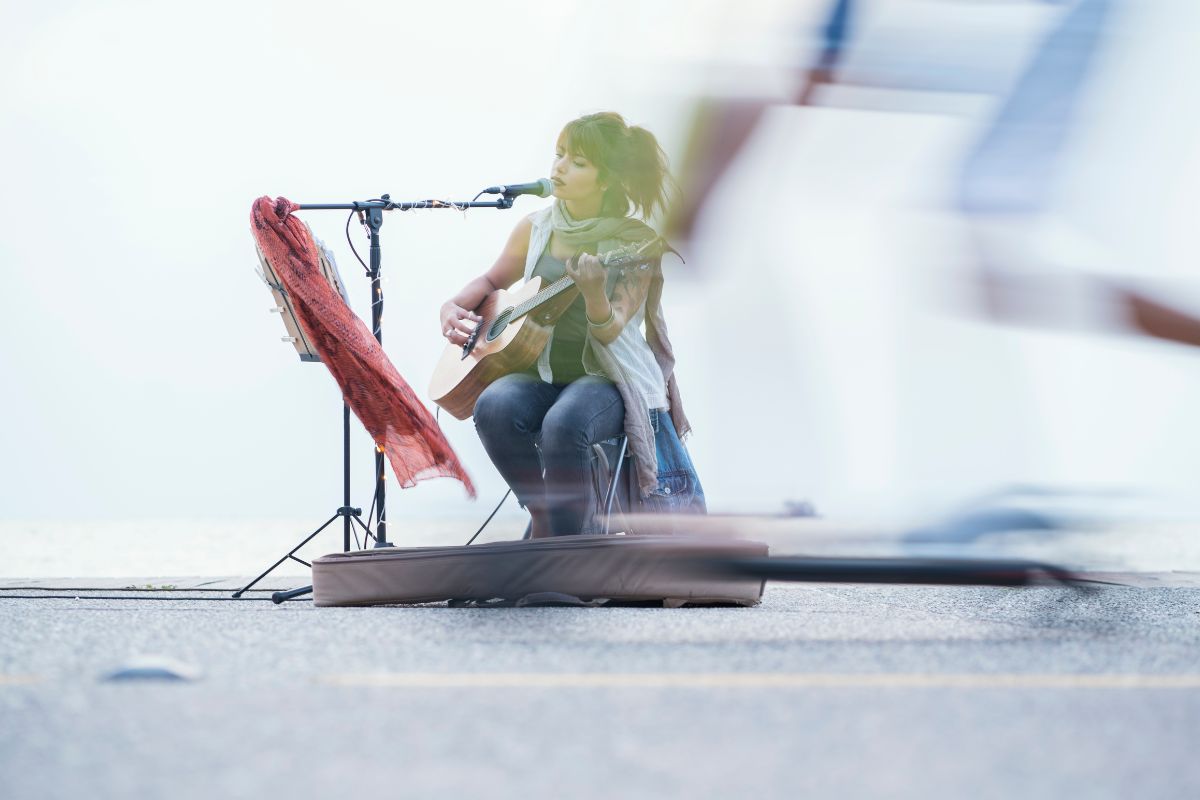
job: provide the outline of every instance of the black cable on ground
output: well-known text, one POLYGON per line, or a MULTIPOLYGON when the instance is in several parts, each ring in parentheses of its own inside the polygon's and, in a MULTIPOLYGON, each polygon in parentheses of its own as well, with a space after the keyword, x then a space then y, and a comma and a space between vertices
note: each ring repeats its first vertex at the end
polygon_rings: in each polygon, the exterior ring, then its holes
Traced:
POLYGON ((71 600, 97 600, 172 601, 238 602, 255 601, 263 601, 270 602, 272 598, 268 595, 263 597, 243 597, 235 598, 227 596, 221 597, 158 597, 136 596, 93 595, 18 595, 0 594, 0 600, 9 599, 48 599, 71 600))

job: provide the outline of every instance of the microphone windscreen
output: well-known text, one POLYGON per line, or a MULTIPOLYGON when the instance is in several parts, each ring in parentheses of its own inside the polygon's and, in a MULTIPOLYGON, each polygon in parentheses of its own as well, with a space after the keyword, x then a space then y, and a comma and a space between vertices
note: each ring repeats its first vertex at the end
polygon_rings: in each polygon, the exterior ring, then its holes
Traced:
POLYGON ((554 187, 551 181, 545 177, 536 181, 540 186, 540 190, 537 195, 537 196, 542 198, 550 196, 553 192, 554 187))

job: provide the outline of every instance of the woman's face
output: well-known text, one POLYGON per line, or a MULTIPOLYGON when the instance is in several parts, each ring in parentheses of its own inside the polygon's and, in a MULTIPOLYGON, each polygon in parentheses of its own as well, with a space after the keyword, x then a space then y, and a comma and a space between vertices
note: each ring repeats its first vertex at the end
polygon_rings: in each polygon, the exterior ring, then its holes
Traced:
POLYGON ((554 185, 553 195, 562 200, 586 204, 590 202, 599 203, 602 199, 604 190, 598 183, 598 168, 585 157, 568 152, 560 141, 556 148, 551 174, 551 179, 554 185))

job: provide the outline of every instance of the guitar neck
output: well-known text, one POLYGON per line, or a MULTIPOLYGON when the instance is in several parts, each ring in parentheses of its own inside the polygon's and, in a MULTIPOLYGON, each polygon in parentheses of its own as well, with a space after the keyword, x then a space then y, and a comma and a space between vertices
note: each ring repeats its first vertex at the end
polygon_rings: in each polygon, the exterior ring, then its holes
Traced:
POLYGON ((515 306, 511 319, 515 320, 533 311, 542 305, 560 295, 575 285, 573 280, 568 275, 545 287, 527 300, 515 306))
MULTIPOLYGON (((601 262, 605 269, 617 268, 624 269, 636 268, 645 269, 653 261, 653 257, 643 252, 659 241, 656 237, 633 248, 626 248, 624 252, 616 251, 608 253, 601 257, 601 262)), ((557 281, 545 287, 532 297, 513 308, 511 320, 515 320, 533 311, 575 285, 573 280, 567 274, 557 281)))

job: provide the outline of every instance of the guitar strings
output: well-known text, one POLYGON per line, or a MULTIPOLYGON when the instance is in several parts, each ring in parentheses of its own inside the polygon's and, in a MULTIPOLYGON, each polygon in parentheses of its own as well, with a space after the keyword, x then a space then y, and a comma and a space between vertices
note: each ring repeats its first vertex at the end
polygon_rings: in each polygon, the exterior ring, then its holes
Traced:
MULTIPOLYGON (((517 306, 506 309, 497 316, 482 320, 479 324, 479 329, 490 329, 505 313, 511 310, 508 322, 514 321, 529 313, 532 309, 552 298, 574 282, 568 274, 540 290, 537 294, 517 306)), ((600 260, 607 269, 616 266, 627 267, 639 260, 635 257, 641 254, 661 237, 656 237, 641 244, 634 249, 624 248, 606 253, 600 260)))

